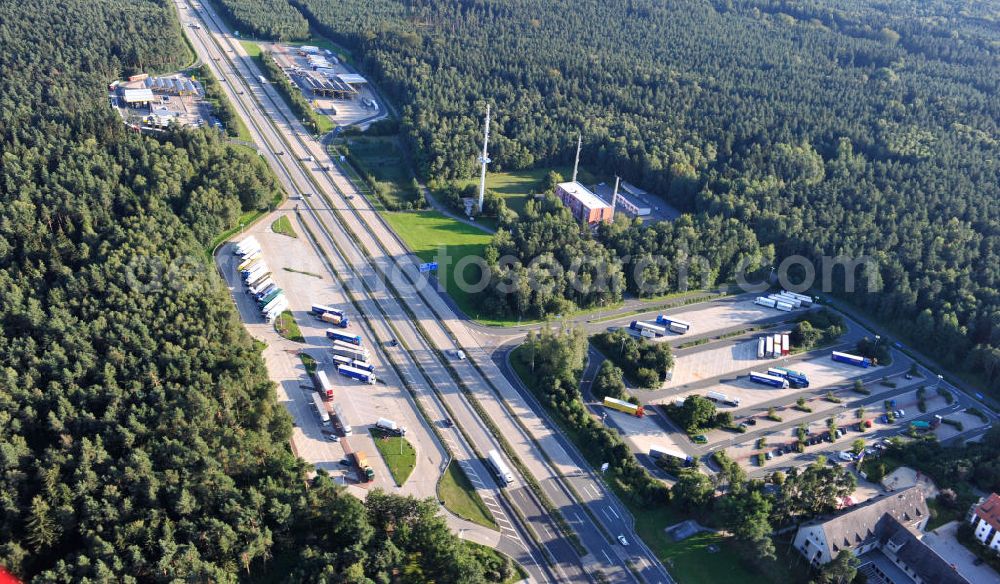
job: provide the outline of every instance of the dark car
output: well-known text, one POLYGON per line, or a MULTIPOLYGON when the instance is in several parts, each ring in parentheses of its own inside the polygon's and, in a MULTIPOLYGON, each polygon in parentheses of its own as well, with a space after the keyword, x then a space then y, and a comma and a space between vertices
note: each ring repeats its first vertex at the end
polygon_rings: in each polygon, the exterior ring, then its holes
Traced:
POLYGON ((744 420, 745 425, 754 426, 758 423, 757 422, 756 418, 750 417, 749 417, 744 420))

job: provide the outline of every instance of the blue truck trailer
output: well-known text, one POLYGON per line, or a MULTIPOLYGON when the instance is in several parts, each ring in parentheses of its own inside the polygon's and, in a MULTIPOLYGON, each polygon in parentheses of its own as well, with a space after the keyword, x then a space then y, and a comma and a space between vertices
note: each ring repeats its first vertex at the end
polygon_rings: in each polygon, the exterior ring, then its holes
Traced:
POLYGON ((837 351, 833 351, 831 355, 833 361, 841 362, 860 367, 866 368, 871 365, 871 361, 867 358, 837 351))

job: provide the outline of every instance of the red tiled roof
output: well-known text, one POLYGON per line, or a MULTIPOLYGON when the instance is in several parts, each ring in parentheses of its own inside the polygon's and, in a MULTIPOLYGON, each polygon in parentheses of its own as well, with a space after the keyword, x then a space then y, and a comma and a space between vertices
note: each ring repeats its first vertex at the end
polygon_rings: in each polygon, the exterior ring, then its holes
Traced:
POLYGON ((995 529, 1000 531, 1000 494, 992 493, 989 498, 977 507, 975 511, 976 515, 985 521, 995 529))

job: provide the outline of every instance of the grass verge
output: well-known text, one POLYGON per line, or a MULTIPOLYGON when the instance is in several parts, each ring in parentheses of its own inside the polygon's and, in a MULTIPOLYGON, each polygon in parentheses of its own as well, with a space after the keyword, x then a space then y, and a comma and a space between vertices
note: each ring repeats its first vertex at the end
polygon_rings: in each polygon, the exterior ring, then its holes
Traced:
MULTIPOLYGON (((552 168, 543 168, 502 172, 488 172, 486 182, 486 187, 503 197, 508 207, 519 214, 523 212, 525 205, 533 194, 543 193, 546 176, 552 170, 562 175, 568 181, 572 175, 572 165, 552 168)), ((588 185, 594 182, 595 178, 585 171, 581 170, 578 177, 581 182, 588 185)), ((458 187, 464 187, 471 184, 478 184, 480 178, 476 177, 457 181, 458 187)))
MULTIPOLYGON (((491 239, 491 235, 434 211, 414 212, 384 212, 383 216, 392 228, 413 252, 425 262, 439 261, 438 281, 444 282, 447 291, 458 306, 465 314, 485 324, 508 326, 517 321, 484 319, 480 321, 478 310, 471 295, 459 287, 456 266, 465 257, 483 257, 485 248, 491 239), (444 248, 444 257, 439 257, 439 248, 444 248)), ((480 269, 477 264, 463 266, 462 272, 464 281, 473 284, 480 280, 480 269)))
POLYGON ((376 447, 386 464, 394 480, 398 486, 403 486, 415 467, 416 453, 411 443, 402 437, 392 435, 378 428, 370 428, 370 432, 374 440, 376 447))
POLYGON ((298 236, 294 230, 287 216, 283 215, 271 223, 271 230, 275 233, 287 236, 293 238, 297 238, 298 236))
POLYGON ((465 473, 454 460, 449 464, 437 485, 437 492, 439 500, 444 501, 444 507, 459 517, 477 524, 495 530, 499 530, 491 513, 472 485, 465 473))
POLYGON ((420 200, 420 193, 405 161, 398 136, 362 136, 345 137, 344 144, 349 152, 351 161, 359 166, 358 171, 371 179, 379 196, 389 208, 398 209, 420 200))
POLYGON ((280 336, 289 340, 296 342, 304 343, 305 340, 297 323, 291 311, 286 310, 275 319, 274 323, 274 327, 280 336))

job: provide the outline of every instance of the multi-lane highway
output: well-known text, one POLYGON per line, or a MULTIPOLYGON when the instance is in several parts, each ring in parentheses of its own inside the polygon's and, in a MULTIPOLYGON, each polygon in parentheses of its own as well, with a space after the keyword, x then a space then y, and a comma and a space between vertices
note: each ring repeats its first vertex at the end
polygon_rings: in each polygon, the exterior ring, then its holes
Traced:
POLYGON ((527 549, 529 538, 524 530, 530 528, 552 562, 551 574, 537 554, 521 553, 516 559, 526 563, 536 579, 584 580, 598 570, 611 581, 636 581, 627 561, 649 582, 670 581, 664 569, 630 531, 620 508, 578 458, 569 453, 550 427, 527 406, 479 346, 476 339, 433 288, 420 288, 413 271, 414 261, 400 241, 344 176, 303 161, 326 157, 321 144, 309 136, 269 85, 258 83, 259 71, 206 6, 197 11, 180 9, 184 24, 199 18, 202 29, 187 28, 200 55, 225 82, 226 91, 248 123, 263 156, 271 163, 290 192, 315 194, 302 200, 302 218, 316 237, 314 243, 344 286, 347 295, 365 314, 374 339, 398 341, 397 350, 386 355, 419 397, 433 403, 442 419, 450 413, 457 426, 445 440, 462 454, 474 477, 493 485, 493 478, 479 459, 489 450, 506 446, 541 486, 544 493, 578 535, 588 553, 581 558, 536 497, 520 472, 505 495, 494 489, 496 504, 518 509, 504 518, 516 543, 527 549), (464 361, 449 361, 444 351, 461 346, 471 358, 464 361), (617 543, 616 535, 623 534, 634 544, 627 549, 617 543))

